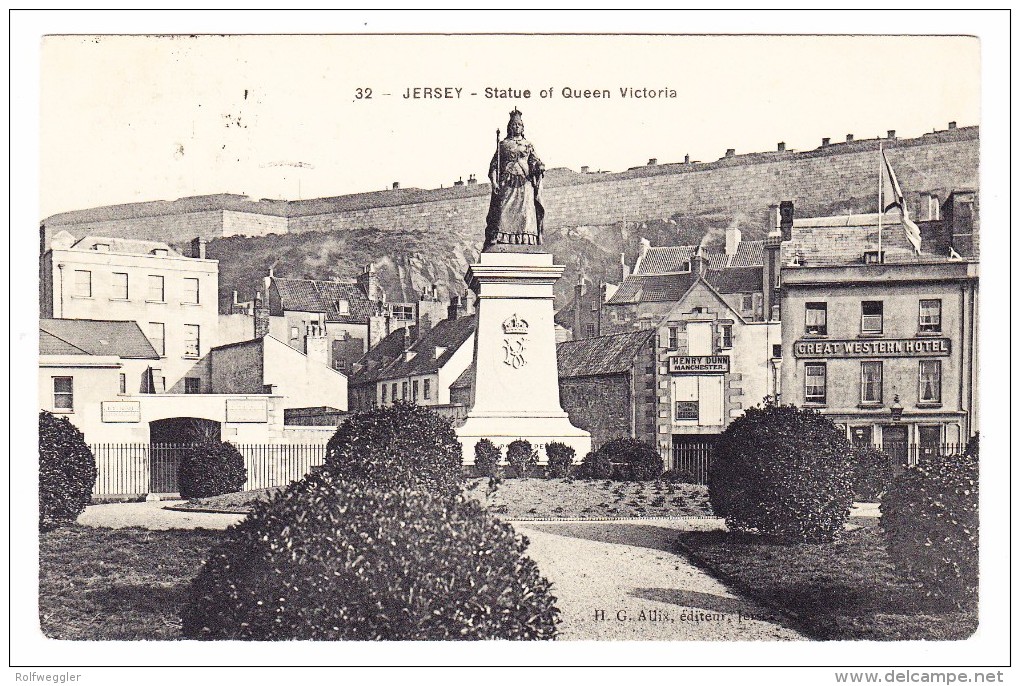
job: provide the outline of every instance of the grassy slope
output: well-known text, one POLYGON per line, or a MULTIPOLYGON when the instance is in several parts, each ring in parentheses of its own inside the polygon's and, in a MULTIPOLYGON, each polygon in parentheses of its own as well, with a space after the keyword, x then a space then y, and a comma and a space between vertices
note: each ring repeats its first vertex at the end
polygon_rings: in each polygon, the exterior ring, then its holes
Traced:
POLYGON ((977 611, 960 611, 925 596, 918 587, 900 579, 887 555, 876 520, 860 518, 851 521, 862 527, 848 532, 832 544, 786 545, 764 542, 755 536, 718 532, 693 532, 681 534, 681 542, 693 555, 695 561, 739 590, 750 592, 774 606, 796 614, 806 630, 817 637, 832 640, 961 640, 971 635, 977 626, 977 611))

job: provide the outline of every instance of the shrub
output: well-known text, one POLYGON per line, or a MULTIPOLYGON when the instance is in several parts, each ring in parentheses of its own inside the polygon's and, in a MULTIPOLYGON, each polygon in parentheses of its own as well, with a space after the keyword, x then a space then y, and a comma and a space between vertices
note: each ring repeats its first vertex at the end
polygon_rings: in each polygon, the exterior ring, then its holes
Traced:
POLYGON ((845 436, 829 419, 812 410, 772 404, 749 409, 721 434, 709 472, 709 496, 714 512, 723 517, 731 530, 755 531, 773 539, 790 542, 830 541, 843 528, 851 508, 853 476, 850 445, 845 436))
POLYGON ((476 443, 474 448, 476 473, 480 476, 492 478, 498 478, 499 474, 499 464, 502 457, 500 448, 487 438, 482 438, 476 443))
POLYGON ((462 448, 448 420, 424 407, 402 402, 352 415, 338 429, 327 445, 326 467, 343 481, 356 481, 385 490, 399 488, 421 489, 451 495, 460 491, 463 479, 461 467, 462 448))
POLYGON ((237 492, 242 489, 247 479, 247 469, 240 451, 230 443, 218 441, 206 441, 193 445, 184 451, 178 471, 178 482, 181 496, 185 498, 202 498, 237 492))
POLYGON ((609 480, 613 478, 615 473, 615 468, 608 456, 604 453, 596 450, 588 453, 583 459, 581 467, 579 471, 581 476, 586 479, 603 480, 609 480))
POLYGON ((855 446, 851 453, 854 471, 854 495, 857 500, 868 502, 875 502, 881 499, 894 475, 892 458, 887 454, 869 445, 867 446, 855 446))
POLYGON ((673 468, 662 473, 658 480, 669 483, 676 483, 697 484, 698 480, 691 471, 686 469, 673 468))
POLYGON ((889 554, 899 571, 906 577, 920 583, 929 595, 942 597, 962 607, 976 600, 978 587, 978 532, 979 470, 978 447, 976 438, 969 443, 964 455, 937 456, 922 464, 909 467, 893 481, 881 504, 881 526, 889 554))
POLYGON ((548 461, 548 468, 547 475, 552 478, 566 478, 569 474, 576 454, 573 448, 561 442, 551 442, 546 445, 546 454, 548 461))
POLYGON ((183 636, 192 639, 257 640, 360 640, 553 639, 559 614, 547 580, 525 554, 527 541, 473 500, 405 489, 383 491, 355 483, 342 483, 327 473, 295 483, 267 503, 260 503, 245 520, 227 531, 227 541, 213 552, 193 582, 181 613, 183 636))
MULTIPOLYGON (((647 481, 657 479, 663 472, 663 462, 656 449, 653 445, 631 438, 619 438, 608 442, 599 447, 595 452, 613 465, 612 478, 625 481, 647 481)), ((602 458, 595 457, 595 463, 601 463, 599 467, 604 474, 605 467, 602 458)))
POLYGON ((537 451, 533 449, 531 443, 524 439, 517 439, 508 444, 507 449, 507 461, 513 471, 513 476, 520 478, 528 478, 537 466, 538 462, 538 455, 537 451))
POLYGON ((39 526, 41 531, 48 531, 75 520, 90 502, 97 475, 95 458, 85 441, 82 433, 64 417, 58 417, 42 410, 39 415, 39 526))

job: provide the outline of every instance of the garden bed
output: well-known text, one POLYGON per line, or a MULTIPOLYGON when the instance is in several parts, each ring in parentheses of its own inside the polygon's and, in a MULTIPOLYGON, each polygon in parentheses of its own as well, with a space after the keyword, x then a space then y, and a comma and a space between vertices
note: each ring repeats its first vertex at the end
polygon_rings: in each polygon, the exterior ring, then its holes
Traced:
MULTIPOLYGON (((581 519, 586 520, 667 517, 712 517, 706 486, 657 482, 628 482, 549 479, 506 479, 491 493, 488 479, 472 478, 465 481, 465 494, 490 508, 492 512, 504 518, 515 520, 548 519, 581 519)), ((279 489, 264 489, 195 500, 175 506, 181 509, 204 511, 247 513, 255 501, 267 499, 279 489)))
POLYGON ((917 585, 906 582, 897 573, 887 554, 877 519, 853 518, 854 526, 831 544, 772 544, 754 535, 726 532, 687 532, 680 535, 680 546, 696 564, 736 589, 790 616, 802 630, 817 638, 827 640, 962 640, 970 636, 977 627, 977 608, 961 611, 943 601, 927 597, 917 585))
POLYGON ((182 606, 191 579, 196 575, 210 548, 224 539, 223 531, 195 530, 152 531, 140 529, 102 529, 73 525, 40 535, 39 564, 39 612, 41 629, 48 638, 64 640, 179 640, 181 625, 177 610, 182 606))

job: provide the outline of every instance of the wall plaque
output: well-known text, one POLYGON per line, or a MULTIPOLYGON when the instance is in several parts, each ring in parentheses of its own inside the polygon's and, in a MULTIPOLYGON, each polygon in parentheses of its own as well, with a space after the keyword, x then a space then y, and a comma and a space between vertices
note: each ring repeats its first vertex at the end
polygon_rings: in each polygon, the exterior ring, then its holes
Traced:
POLYGON ((951 353, 950 338, 919 338, 915 339, 816 340, 801 340, 794 342, 793 349, 794 356, 800 358, 820 358, 825 359, 891 357, 924 357, 947 356, 951 353))
POLYGON ((268 404, 266 399, 226 399, 226 422, 231 423, 268 423, 268 404))
POLYGON ((105 423, 137 423, 141 421, 140 412, 140 401, 102 401, 101 408, 102 421, 105 423))
POLYGON ((728 373, 730 369, 730 356, 673 356, 668 359, 669 373, 676 374, 728 373))

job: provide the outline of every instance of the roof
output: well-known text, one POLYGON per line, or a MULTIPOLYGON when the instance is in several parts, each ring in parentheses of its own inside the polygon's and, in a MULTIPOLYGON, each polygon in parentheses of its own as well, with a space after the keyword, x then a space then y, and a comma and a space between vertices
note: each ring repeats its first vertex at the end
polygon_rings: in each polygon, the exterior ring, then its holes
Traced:
POLYGON ((280 297, 281 308, 286 311, 316 312, 325 314, 327 322, 366 324, 374 311, 374 306, 355 281, 324 281, 278 278, 273 276, 273 282, 280 297), (347 301, 348 305, 347 313, 341 314, 338 305, 340 301, 347 301))
POLYGON ((557 347, 558 378, 605 375, 624 373, 633 369, 633 360, 643 346, 647 345, 650 338, 656 334, 654 329, 635 332, 581 339, 559 343, 557 347))
POLYGON ((706 273, 705 279, 721 294, 761 292, 763 287, 763 267, 731 267, 720 270, 711 270, 706 273))
POLYGON ((416 335, 417 325, 408 327, 395 329, 355 362, 359 370, 350 377, 349 385, 361 385, 375 382, 390 363, 397 357, 402 354, 405 348, 405 335, 412 339, 416 335))
POLYGON ((85 236, 72 245, 71 249, 78 251, 95 251, 96 244, 104 244, 109 246, 109 252, 116 253, 140 255, 151 255, 156 250, 166 250, 168 255, 174 257, 184 257, 181 253, 166 243, 158 241, 94 236, 85 236))
POLYGON ((733 267, 762 267, 764 264, 764 240, 755 240, 751 241, 742 241, 738 244, 737 249, 728 262, 728 266, 733 267))
MULTIPOLYGON (((780 260, 783 266, 792 266, 797 255, 802 266, 862 265, 864 252, 878 250, 879 234, 878 213, 794 219, 790 240, 782 244, 780 260)), ((949 261, 949 256, 931 253, 932 242, 922 240, 921 254, 917 254, 907 238, 898 212, 890 212, 882 215, 881 241, 886 263, 925 263, 949 261)))
POLYGON ((679 300, 689 289, 697 279, 696 275, 692 273, 683 273, 679 274, 671 274, 631 275, 626 278, 621 286, 607 303, 611 305, 645 302, 666 302, 679 300))
POLYGON ((136 322, 98 320, 68 319, 41 319, 39 324, 40 336, 40 355, 76 355, 115 356, 127 359, 159 359, 159 356, 136 322))
POLYGON ((451 390, 455 389, 470 388, 473 383, 475 375, 475 366, 473 361, 450 386, 451 390))
POLYGON ((698 246, 672 246, 650 247, 644 253, 635 269, 635 274, 656 274, 690 272, 689 262, 694 255, 698 246))
POLYGON ((383 379, 435 373, 442 368, 475 331, 477 316, 467 316, 456 319, 447 319, 440 322, 428 331, 412 345, 409 351, 415 353, 409 361, 405 355, 400 355, 378 374, 378 378, 383 379), (438 349, 443 349, 437 357, 438 349))

